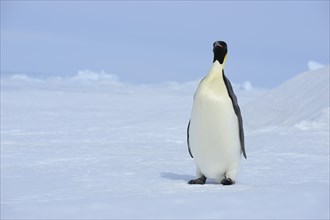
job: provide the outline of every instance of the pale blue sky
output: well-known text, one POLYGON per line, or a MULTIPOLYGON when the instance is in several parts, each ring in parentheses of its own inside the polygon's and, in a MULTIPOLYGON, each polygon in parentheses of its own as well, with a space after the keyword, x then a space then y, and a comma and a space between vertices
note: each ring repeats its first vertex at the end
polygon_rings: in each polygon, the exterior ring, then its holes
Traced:
POLYGON ((181 82, 199 79, 208 72, 212 59, 212 43, 216 40, 223 40, 227 42, 229 50, 226 72, 231 81, 239 83, 249 79, 255 86, 273 87, 299 73, 307 70, 307 61, 314 60, 325 64, 329 64, 329 1, 181 1, 177 2, 169 1, 154 2, 150 1, 68 1, 27 1, 1 2, 1 71, 37 73, 59 75, 75 75, 78 70, 89 69, 95 71, 105 71, 116 75, 123 81, 138 83, 150 83, 168 81, 176 81, 181 82))

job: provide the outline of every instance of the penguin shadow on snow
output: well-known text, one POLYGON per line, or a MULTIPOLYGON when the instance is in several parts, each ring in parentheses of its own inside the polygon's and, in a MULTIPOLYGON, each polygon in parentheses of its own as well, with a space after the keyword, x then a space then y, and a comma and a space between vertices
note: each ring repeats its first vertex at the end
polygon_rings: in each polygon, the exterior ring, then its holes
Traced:
MULTIPOLYGON (((202 186, 198 184, 189 185, 188 182, 191 180, 196 178, 196 176, 190 175, 179 174, 170 172, 163 172, 159 175, 163 178, 172 180, 177 181, 185 182, 188 185, 193 187, 194 186, 202 186)), ((211 179, 207 179, 204 185, 221 185, 222 187, 222 184, 218 181, 211 179)), ((238 185, 237 183, 235 184, 229 186, 232 186, 238 185)), ((226 187, 228 187, 227 185, 226 187)))
MULTIPOLYGON (((172 180, 185 182, 185 183, 189 185, 189 184, 187 183, 191 180, 196 178, 196 176, 190 175, 179 174, 170 172, 163 172, 159 175, 163 178, 172 180)), ((216 180, 208 179, 207 179, 205 183, 205 184, 210 185, 220 185, 220 182, 214 181, 216 180)), ((190 185, 191 186, 198 186, 198 184, 196 185, 190 185)))
POLYGON ((160 174, 162 178, 173 180, 179 180, 187 182, 192 179, 196 177, 192 175, 191 175, 175 174, 177 173, 167 172, 163 172, 160 174))

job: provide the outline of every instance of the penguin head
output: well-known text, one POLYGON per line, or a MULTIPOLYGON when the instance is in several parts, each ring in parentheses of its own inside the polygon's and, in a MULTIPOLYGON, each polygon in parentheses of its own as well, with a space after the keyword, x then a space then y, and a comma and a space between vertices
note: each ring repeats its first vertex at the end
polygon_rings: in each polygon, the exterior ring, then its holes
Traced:
POLYGON ((224 64, 226 59, 227 51, 227 44, 223 41, 217 41, 213 43, 213 48, 214 58, 213 63, 217 60, 220 64, 224 64))

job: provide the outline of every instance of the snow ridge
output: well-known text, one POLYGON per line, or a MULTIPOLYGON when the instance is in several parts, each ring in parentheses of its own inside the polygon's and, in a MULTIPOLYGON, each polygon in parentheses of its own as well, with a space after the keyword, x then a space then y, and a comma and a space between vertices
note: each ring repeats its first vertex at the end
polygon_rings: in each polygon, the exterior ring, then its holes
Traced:
POLYGON ((263 96, 243 106, 245 115, 247 119, 245 122, 247 126, 254 129, 258 128, 274 126, 295 126, 303 130, 315 128, 319 128, 328 129, 329 123, 329 66, 328 66, 321 69, 305 72, 285 82, 278 87, 270 91, 263 96))

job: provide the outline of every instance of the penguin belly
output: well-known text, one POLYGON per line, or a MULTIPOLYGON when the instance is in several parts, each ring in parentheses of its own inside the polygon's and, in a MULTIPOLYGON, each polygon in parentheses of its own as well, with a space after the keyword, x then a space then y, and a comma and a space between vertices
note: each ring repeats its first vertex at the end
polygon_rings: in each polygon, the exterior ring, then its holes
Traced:
POLYGON ((214 91, 207 89, 200 88, 196 93, 193 106, 190 124, 190 148, 196 165, 200 170, 202 174, 208 178, 215 179, 221 179, 229 171, 236 170, 239 164, 240 158, 240 145, 238 120, 233 108, 232 102, 226 91, 214 91))

